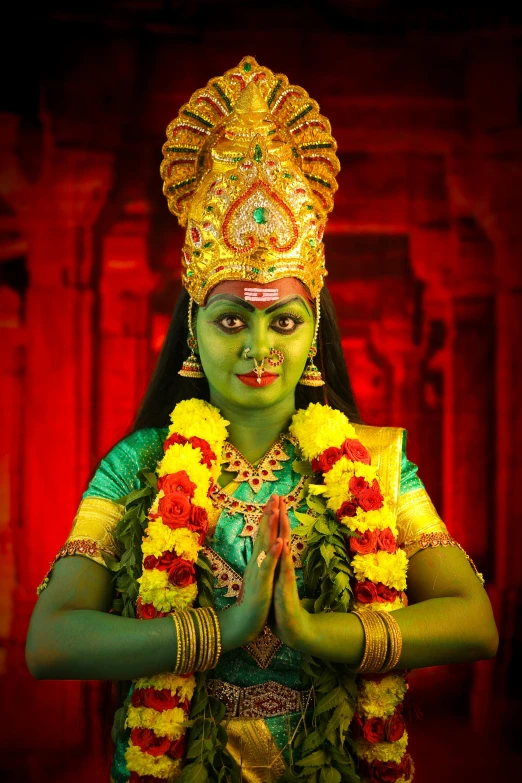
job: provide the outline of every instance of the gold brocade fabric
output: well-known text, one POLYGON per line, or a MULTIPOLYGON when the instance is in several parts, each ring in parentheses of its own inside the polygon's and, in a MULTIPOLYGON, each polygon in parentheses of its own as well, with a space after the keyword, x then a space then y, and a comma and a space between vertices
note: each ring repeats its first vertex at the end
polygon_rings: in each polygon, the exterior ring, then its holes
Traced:
POLYGON ((402 495, 399 499, 397 518, 397 522, 399 533, 398 540, 399 546, 403 547, 409 558, 422 548, 421 537, 426 534, 431 534, 435 533, 444 534, 449 537, 447 527, 439 516, 425 489, 419 489, 402 495))
POLYGON ((403 428, 391 427, 377 427, 365 425, 354 424, 357 436, 370 452, 372 464, 377 466, 384 494, 392 501, 392 511, 396 511, 399 498, 402 450, 403 428))
POLYGON ((74 542, 88 541, 97 543, 98 553, 94 555, 85 552, 88 557, 105 566, 105 562, 102 556, 101 551, 116 557, 118 552, 113 535, 114 529, 124 513, 124 507, 112 501, 100 498, 87 497, 80 504, 65 546, 74 542))
POLYGON ((241 718, 231 718, 226 724, 228 736, 227 749, 240 767, 242 783, 275 783, 283 774, 286 767, 281 752, 278 748, 271 732, 263 719, 241 718))

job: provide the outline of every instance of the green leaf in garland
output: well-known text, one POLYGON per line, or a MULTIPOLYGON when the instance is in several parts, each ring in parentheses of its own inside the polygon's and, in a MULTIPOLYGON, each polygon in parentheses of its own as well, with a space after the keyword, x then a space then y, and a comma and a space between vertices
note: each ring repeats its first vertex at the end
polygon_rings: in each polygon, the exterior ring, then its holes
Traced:
POLYGON ((305 766, 303 767, 312 766, 319 767, 329 762, 330 758, 328 752, 324 749, 319 749, 296 763, 300 766, 305 766))
POLYGON ((321 544, 320 549, 322 557, 323 556, 325 563, 328 568, 330 562, 334 555, 334 547, 330 544, 321 544))
POLYGON ((320 770, 319 779, 320 783, 340 783, 341 779, 341 775, 339 771, 332 766, 320 770))
POLYGON ((313 472, 310 463, 307 461, 301 461, 296 459, 292 463, 292 468, 294 472, 300 475, 312 476, 313 472))
POLYGON ((322 515, 316 519, 314 525, 314 529, 318 532, 328 536, 330 535, 330 528, 326 516, 322 515))
POLYGON ((316 706, 314 712, 314 716, 317 716, 326 711, 333 709, 346 700, 346 691, 340 686, 338 686, 328 693, 322 698, 320 700, 316 706))
POLYGON ((310 494, 307 498, 307 503, 308 507, 319 514, 324 514, 326 509, 326 502, 321 498, 310 494))

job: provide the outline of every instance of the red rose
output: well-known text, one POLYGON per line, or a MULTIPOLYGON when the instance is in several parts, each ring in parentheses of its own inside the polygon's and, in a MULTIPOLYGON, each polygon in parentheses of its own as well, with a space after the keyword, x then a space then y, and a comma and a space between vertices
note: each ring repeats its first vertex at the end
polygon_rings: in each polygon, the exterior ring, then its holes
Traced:
POLYGON ((132 691, 131 702, 134 707, 140 707, 144 706, 145 700, 145 689, 139 688, 132 691))
POLYGON ((360 492, 369 488, 369 484, 363 477, 353 476, 350 480, 348 486, 350 492, 357 497, 360 493, 360 492))
POLYGON ((378 535, 376 530, 366 530, 363 534, 359 534, 361 537, 353 536, 350 537, 350 550, 360 554, 369 554, 377 551, 377 545, 378 535))
POLYGON ((173 552, 165 551, 158 560, 157 568, 161 571, 168 570, 172 563, 176 559, 177 555, 173 552))
POLYGON ((359 714, 355 711, 352 721, 350 725, 351 733, 353 739, 361 738, 363 734, 363 722, 359 714))
POLYGON ((319 463, 319 460, 315 458, 314 457, 311 461, 311 466, 313 473, 317 473, 321 471, 319 463))
POLYGON ((208 529, 208 515, 206 510, 199 506, 191 505, 190 520, 187 526, 189 529, 199 534, 199 543, 202 543, 208 529))
POLYGON ((162 756, 169 751, 170 746, 172 742, 165 736, 158 736, 154 735, 154 739, 146 749, 147 754, 157 757, 162 756))
POLYGON ((371 458, 369 453, 365 446, 356 439, 346 439, 342 445, 344 455, 354 462, 357 461, 369 465, 371 464, 371 458))
POLYGON ((413 776, 414 770, 412 758, 409 754, 405 754, 401 759, 400 768, 401 776, 408 780, 413 776))
POLYGON ((165 453, 169 447, 174 444, 179 444, 183 445, 188 442, 187 438, 177 433, 173 433, 170 437, 166 439, 163 445, 164 451, 165 453))
POLYGON ((388 528, 379 531, 378 536, 378 543, 379 549, 393 554, 396 552, 398 547, 397 542, 390 528, 388 528))
POLYGON ((395 601, 397 594, 397 590, 384 584, 379 582, 376 587, 377 587, 377 591, 378 601, 382 603, 395 601))
POLYGON ((159 478, 158 483, 158 490, 163 490, 166 495, 175 492, 182 492, 192 499, 196 486, 190 479, 186 471, 182 470, 159 478))
POLYGON ((158 559, 153 555, 150 555, 146 556, 143 562, 143 567, 148 570, 150 570, 156 567, 158 563, 158 559))
POLYGON ((169 582, 177 587, 182 588, 196 581, 195 569, 193 563, 182 558, 177 558, 173 561, 168 570, 169 578, 169 582))
POLYGON ((199 448, 202 453, 201 463, 206 465, 210 469, 212 461, 216 461, 217 458, 215 454, 211 449, 210 446, 206 440, 193 436, 189 440, 193 448, 199 448))
POLYGON ((399 712, 395 712, 386 722, 385 728, 387 741, 394 742, 401 739, 405 730, 405 722, 403 716, 399 712))
POLYGON ((342 449, 334 447, 329 447, 319 456, 317 462, 319 470, 324 473, 329 471, 333 466, 343 455, 342 449))
POLYGON ((152 708, 159 712, 176 707, 179 701, 178 697, 172 695, 170 690, 166 689, 158 690, 152 687, 145 689, 144 698, 144 706, 152 708))
POLYGON ((365 722, 363 726, 363 735, 366 740, 371 743, 377 743, 382 742, 385 736, 385 725, 383 719, 379 717, 370 717, 365 722))
POLYGON ((137 604, 137 614, 138 618, 143 619, 153 619, 157 617, 158 613, 156 609, 152 603, 146 604, 142 603, 141 599, 138 599, 137 604))
POLYGON ((180 492, 172 492, 160 499, 159 504, 159 511, 163 521, 169 528, 174 529, 185 526, 189 519, 190 513, 190 504, 189 500, 185 494, 180 492))
POLYGON ((138 746, 141 750, 146 751, 155 736, 153 730, 146 728, 133 728, 131 732, 131 740, 134 745, 138 746))
POLYGON ((379 489, 369 488, 359 492, 358 497, 358 501, 361 508, 365 511, 377 510, 383 506, 383 497, 379 489))
POLYGON ((353 517, 357 514, 358 503, 355 501, 344 501, 340 507, 337 512, 337 517, 340 521, 344 517, 353 517))
POLYGON ((376 601, 378 597, 376 585, 372 582, 368 580, 364 580, 356 583, 354 591, 354 595, 356 600, 362 603, 368 604, 376 601))
POLYGON ((172 742, 169 750, 168 755, 172 758, 177 759, 181 758, 185 755, 186 745, 186 736, 184 735, 177 740, 172 742))
POLYGON ((370 783, 395 783, 401 776, 401 768, 394 762, 373 761, 370 770, 370 783))

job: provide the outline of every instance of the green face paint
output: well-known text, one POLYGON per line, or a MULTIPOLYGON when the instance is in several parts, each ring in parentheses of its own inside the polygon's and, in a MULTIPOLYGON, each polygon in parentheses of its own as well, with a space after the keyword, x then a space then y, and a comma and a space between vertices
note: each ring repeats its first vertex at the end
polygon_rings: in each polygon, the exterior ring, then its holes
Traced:
POLYGON ((270 408, 293 407, 296 387, 305 366, 314 331, 314 317, 308 298, 294 293, 262 309, 254 306, 240 297, 227 293, 221 293, 210 298, 206 306, 198 310, 196 324, 199 355, 209 383, 212 403, 224 411, 230 408, 247 411, 264 410, 268 413, 270 408), (264 358, 264 370, 274 377, 273 381, 263 373, 262 384, 257 384, 254 377, 249 384, 239 377, 253 372, 255 358, 259 364, 264 358), (267 361, 272 347, 284 355, 283 364, 273 368, 267 361), (244 351, 249 348, 248 358, 244 358, 244 351))

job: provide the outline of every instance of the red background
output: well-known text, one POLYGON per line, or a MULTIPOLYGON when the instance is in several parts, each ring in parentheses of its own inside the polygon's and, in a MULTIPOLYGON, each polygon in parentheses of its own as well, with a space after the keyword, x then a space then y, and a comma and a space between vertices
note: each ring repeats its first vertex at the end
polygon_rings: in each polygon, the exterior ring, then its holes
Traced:
POLYGON ((164 200, 158 171, 165 127, 193 91, 249 54, 308 90, 331 121, 342 166, 335 209, 325 238, 330 289, 337 304, 347 361, 362 413, 368 423, 406 426, 409 432, 409 454, 451 531, 484 572, 501 634, 500 653, 494 661, 413 672, 411 684, 426 718, 411 725, 411 747, 420 783, 507 780, 519 766, 514 725, 520 725, 520 631, 522 438, 521 391, 522 12, 506 11, 501 2, 475 10, 441 2, 413 9, 386 2, 233 3, 227 2, 94 2, 40 3, 38 12, 11 9, 2 50, 2 71, 7 83, 0 106, 0 329, 1 359, 0 456, 0 692, 4 725, 1 731, 0 778, 5 781, 104 781, 98 712, 100 696, 97 684, 33 682, 24 667, 24 639, 37 585, 66 536, 87 479, 100 456, 127 431, 153 367, 179 289, 181 233, 164 200))

